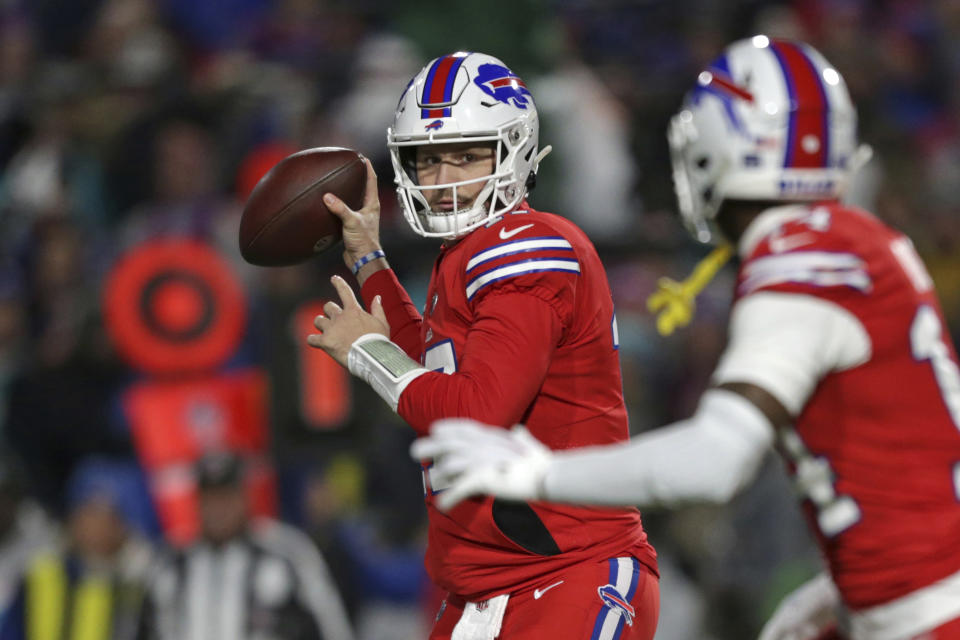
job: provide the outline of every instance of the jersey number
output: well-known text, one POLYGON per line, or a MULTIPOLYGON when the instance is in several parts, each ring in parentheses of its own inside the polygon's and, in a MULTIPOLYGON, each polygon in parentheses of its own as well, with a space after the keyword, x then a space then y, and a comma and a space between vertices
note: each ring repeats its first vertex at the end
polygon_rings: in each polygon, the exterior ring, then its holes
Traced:
MULTIPOLYGON (((951 356, 949 348, 943 338, 943 326, 937 313, 931 307, 924 305, 918 309, 912 324, 910 333, 912 354, 919 361, 929 360, 944 403, 955 427, 960 431, 960 369, 951 356)), ((953 479, 955 495, 960 501, 960 461, 953 466, 953 479)))
POLYGON ((427 369, 447 374, 451 374, 457 371, 457 362, 454 348, 452 340, 447 339, 428 347, 424 355, 424 365, 427 369))
POLYGON ((813 504, 817 511, 817 525, 823 535, 829 538, 838 535, 858 522, 861 516, 860 508, 851 496, 837 493, 835 485, 835 474, 828 460, 822 456, 813 456, 794 428, 785 428, 780 431, 780 440, 787 456, 795 465, 795 485, 798 491, 813 504))
MULTIPOLYGON (((827 537, 833 537, 854 525, 860 518, 860 510, 853 497, 836 493, 834 471, 826 458, 813 456, 795 431, 788 429, 781 432, 781 441, 789 457, 794 462, 797 488, 817 508, 817 522, 822 533, 827 537)), ((932 307, 923 305, 918 308, 910 330, 910 340, 913 357, 920 361, 930 361, 941 395, 954 425, 960 430, 960 368, 951 357, 949 348, 943 337, 943 328, 939 317, 932 307)), ((960 461, 953 468, 953 479, 956 496, 960 500, 960 461)))
MULTIPOLYGON (((960 371, 956 362, 950 357, 950 350, 943 338, 943 328, 939 317, 931 306, 922 305, 918 309, 911 326, 910 333, 912 356, 919 361, 930 361, 942 398, 955 427, 960 431, 960 371)), ((910 240, 904 236, 891 242, 890 248, 917 292, 923 294, 933 289, 933 282, 910 240)), ((953 469, 953 478, 956 496, 960 501, 960 462, 956 462, 953 469)))
MULTIPOLYGON (((423 363, 427 369, 447 374, 451 374, 457 371, 457 360, 452 340, 446 339, 427 348, 424 354, 423 363)), ((439 487, 432 481, 430 470, 433 465, 432 461, 429 465, 421 464, 424 495, 436 495, 445 487, 439 487)))
MULTIPOLYGON (((828 460, 823 456, 816 457, 809 451, 797 432, 792 429, 784 429, 779 436, 789 458, 795 465, 796 485, 801 494, 812 502, 816 509, 818 526, 825 537, 833 537, 846 530, 858 522, 861 514, 859 506, 851 496, 838 494, 835 487, 835 474, 828 460)), ((910 329, 910 341, 913 357, 920 361, 930 361, 942 397, 954 425, 960 430, 960 368, 951 357, 949 348, 943 337, 943 328, 939 317, 932 307, 923 305, 918 308, 910 329)), ((960 500, 960 462, 953 468, 953 478, 956 496, 960 500)))
POLYGON ((930 306, 924 305, 919 307, 911 326, 910 335, 913 357, 920 361, 929 360, 946 407, 955 426, 960 430, 960 371, 957 364, 951 357, 949 348, 943 337, 943 328, 938 314, 930 306))

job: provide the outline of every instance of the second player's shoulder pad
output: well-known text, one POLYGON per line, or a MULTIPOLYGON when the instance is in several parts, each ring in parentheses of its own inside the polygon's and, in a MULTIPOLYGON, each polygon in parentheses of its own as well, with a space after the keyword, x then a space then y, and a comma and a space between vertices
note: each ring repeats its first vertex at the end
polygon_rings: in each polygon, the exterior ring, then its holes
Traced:
POLYGON ((574 245, 557 224, 544 214, 533 212, 528 215, 509 215, 486 228, 479 230, 478 241, 470 248, 470 255, 465 266, 467 300, 471 301, 493 289, 512 284, 531 286, 535 283, 549 281, 551 276, 579 276, 581 269, 574 245))
POLYGON ((871 252, 865 244, 861 221, 854 218, 860 214, 837 207, 822 206, 806 210, 806 214, 785 221, 761 239, 746 258, 742 267, 738 291, 739 296, 762 290, 808 288, 819 290, 837 288, 868 293, 873 287, 866 255, 871 252))

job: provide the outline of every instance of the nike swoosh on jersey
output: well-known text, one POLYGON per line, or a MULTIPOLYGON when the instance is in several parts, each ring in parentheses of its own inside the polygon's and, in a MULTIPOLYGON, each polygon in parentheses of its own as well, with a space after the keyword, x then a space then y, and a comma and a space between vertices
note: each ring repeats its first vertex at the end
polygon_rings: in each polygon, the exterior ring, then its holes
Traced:
POLYGON ((522 225, 511 230, 507 232, 506 228, 501 228, 499 231, 499 237, 502 239, 508 239, 521 232, 525 230, 534 226, 534 224, 529 224, 525 225, 522 225))
POLYGON ((816 239, 811 233, 800 233, 795 235, 785 236, 777 236, 770 238, 769 245, 771 249, 774 253, 783 253, 812 242, 816 239))
POLYGON ((565 581, 561 580, 548 586, 543 589, 535 589, 533 596, 535 600, 540 599, 546 592, 555 587, 558 586, 565 581))

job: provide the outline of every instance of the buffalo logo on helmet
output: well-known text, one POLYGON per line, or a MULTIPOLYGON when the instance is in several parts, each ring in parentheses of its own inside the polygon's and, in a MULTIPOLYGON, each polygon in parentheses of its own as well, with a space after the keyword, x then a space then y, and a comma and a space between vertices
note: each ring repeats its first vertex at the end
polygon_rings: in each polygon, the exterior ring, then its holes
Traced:
POLYGON ((608 584, 598 588, 598 593, 602 601, 610 608, 621 613, 628 625, 632 626, 633 618, 635 615, 635 609, 620 593, 613 584, 608 584))
POLYGON ((498 101, 522 109, 526 109, 532 97, 524 82, 515 74, 504 66, 489 63, 478 66, 477 76, 472 80, 480 89, 498 101))
POLYGON ((425 126, 425 130, 429 131, 434 130, 439 130, 443 125, 443 120, 435 120, 425 126))

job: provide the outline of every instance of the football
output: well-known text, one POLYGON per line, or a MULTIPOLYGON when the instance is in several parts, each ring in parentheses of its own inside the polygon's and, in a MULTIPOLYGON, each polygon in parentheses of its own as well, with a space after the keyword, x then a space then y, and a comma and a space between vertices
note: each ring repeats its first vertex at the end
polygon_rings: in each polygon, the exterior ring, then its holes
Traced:
POLYGON ((340 198, 353 210, 362 207, 365 188, 366 171, 362 156, 354 150, 334 147, 323 147, 301 151, 284 158, 259 181, 249 197, 242 213, 239 230, 239 244, 242 257, 249 263, 260 266, 282 266, 300 263, 334 246, 342 237, 342 222, 327 209, 322 199, 323 194, 332 193, 340 198))

